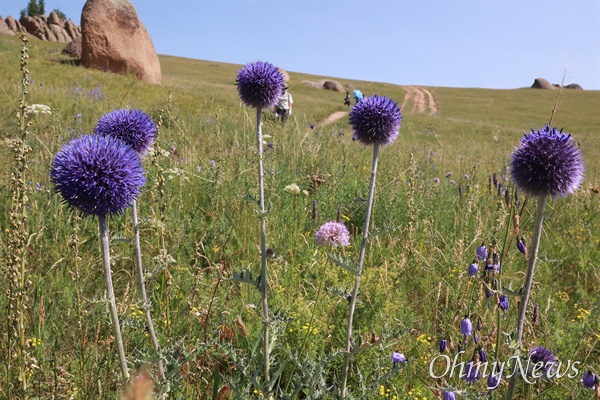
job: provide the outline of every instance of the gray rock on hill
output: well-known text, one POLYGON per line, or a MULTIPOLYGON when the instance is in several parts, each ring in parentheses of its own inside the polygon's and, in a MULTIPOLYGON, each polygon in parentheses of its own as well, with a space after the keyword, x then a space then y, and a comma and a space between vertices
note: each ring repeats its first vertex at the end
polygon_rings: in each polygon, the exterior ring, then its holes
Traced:
POLYGON ((337 92, 344 92, 345 90, 344 88, 339 82, 331 80, 328 80, 323 83, 323 89, 330 90, 337 92))
POLYGON ((82 46, 81 62, 86 67, 123 74, 133 74, 142 80, 157 84, 161 84, 161 69, 158 57, 149 34, 137 15, 135 7, 127 0, 86 0, 81 16, 82 46))
MULTIPOLYGON (((531 88, 544 89, 548 89, 553 90, 558 88, 559 90, 560 86, 559 84, 552 84, 548 81, 546 79, 540 78, 536 78, 533 83, 531 87, 531 88)), ((576 83, 572 83, 564 86, 565 89, 583 90, 583 89, 580 85, 576 83)))

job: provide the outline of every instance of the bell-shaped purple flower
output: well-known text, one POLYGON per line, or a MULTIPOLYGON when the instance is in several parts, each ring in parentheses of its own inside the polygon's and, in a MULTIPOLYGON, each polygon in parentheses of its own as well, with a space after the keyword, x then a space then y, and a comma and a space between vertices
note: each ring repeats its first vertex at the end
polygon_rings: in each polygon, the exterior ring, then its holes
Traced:
POLYGON ((487 354, 483 348, 481 348, 478 353, 480 361, 483 363, 485 363, 487 360, 487 354))
POLYGON ((400 124, 402 118, 400 109, 396 102, 384 96, 373 95, 366 98, 355 105, 350 113, 349 119, 354 132, 353 138, 365 145, 371 145, 377 143, 384 145, 390 144, 396 139, 399 134, 400 124))
POLYGON ((485 288, 485 295, 487 299, 488 305, 488 310, 491 306, 490 301, 490 299, 493 294, 492 290, 488 289, 487 285, 485 288))
POLYGON ((549 378, 557 369, 557 364, 558 360, 551 350, 542 346, 538 346, 530 349, 529 356, 532 366, 534 366, 541 363, 541 368, 538 368, 538 371, 542 371, 545 376, 549 378))
POLYGON ((500 309, 504 312, 504 318, 506 318, 506 313, 509 307, 509 303, 508 296, 506 295, 500 295, 498 305, 500 309))
POLYGON ((472 335, 473 328, 471 320, 467 317, 465 317, 461 322, 461 332, 464 336, 465 342, 466 344, 468 340, 468 336, 472 335))
POLYGON ((598 376, 591 371, 589 369, 588 371, 584 373, 582 381, 583 386, 586 388, 594 390, 596 385, 597 383, 598 385, 598 376))
POLYGON ((402 363, 406 361, 404 354, 397 352, 393 352, 391 359, 394 364, 397 364, 402 363))
POLYGON ((333 221, 329 221, 322 225, 317 231, 315 235, 315 239, 318 245, 332 245, 333 247, 342 246, 344 247, 350 245, 350 234, 347 228, 343 223, 333 221))
POLYGON ((476 363, 472 360, 465 365, 465 373, 461 377, 465 379, 467 383, 472 384, 470 383, 475 383, 481 376, 480 364, 476 363))
POLYGON ((281 95, 284 84, 283 76, 278 68, 267 62, 257 61, 247 64, 238 71, 236 81, 238 93, 242 102, 248 106, 255 108, 266 108, 274 106, 278 101, 281 95))
POLYGON ((473 335, 475 344, 478 344, 479 342, 479 334, 478 336, 477 332, 473 332, 473 335))
POLYGON ((130 146, 141 155, 144 155, 151 147, 157 132, 156 126, 150 117, 139 109, 117 109, 100 117, 93 132, 102 136, 111 136, 121 140, 130 146))
POLYGON ((523 239, 518 239, 516 243, 518 249, 522 254, 527 255, 527 250, 524 242, 523 239))
POLYGON ((445 339, 441 339, 439 347, 440 353, 444 353, 445 350, 447 345, 447 341, 445 339))
POLYGON ((443 394, 442 400, 456 400, 456 393, 453 391, 444 391, 443 394))
POLYGON ((83 214, 96 216, 121 213, 125 208, 130 206, 139 194, 145 182, 144 170, 142 166, 140 156, 132 147, 117 139, 98 135, 85 135, 68 142, 56 155, 51 165, 50 177, 56 190, 70 207, 80 210, 83 214))
POLYGON ((478 271, 478 264, 476 260, 475 260, 468 266, 468 270, 467 271, 469 276, 472 277, 476 275, 478 271))
POLYGON ((487 389, 490 391, 497 389, 502 378, 501 375, 500 369, 498 367, 497 371, 493 372, 488 376, 487 385, 487 389))
POLYGON ((482 329, 482 322, 480 318, 478 318, 477 324, 476 326, 477 330, 481 331, 482 329))
POLYGON ((488 256, 488 250, 484 243, 482 243, 482 245, 477 248, 476 251, 476 257, 478 261, 483 261, 487 260, 488 256))
POLYGON ((557 129, 546 126, 539 130, 533 130, 521 139, 519 147, 515 149, 512 155, 510 165, 512 178, 519 189, 530 196, 565 196, 579 188, 582 182, 584 173, 584 165, 581 151, 569 134, 563 133, 557 129))

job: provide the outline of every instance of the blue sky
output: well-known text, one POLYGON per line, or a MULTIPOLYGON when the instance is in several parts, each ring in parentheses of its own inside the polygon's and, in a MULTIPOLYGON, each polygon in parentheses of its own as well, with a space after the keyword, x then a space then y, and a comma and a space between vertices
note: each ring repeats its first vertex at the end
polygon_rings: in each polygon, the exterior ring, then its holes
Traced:
MULTIPOLYGON (((540 77, 559 84, 566 69, 566 83, 578 83, 585 89, 600 90, 600 0, 586 1, 402 1, 396 0, 374 1, 289 1, 132 0, 142 21, 148 30, 158 53, 207 60, 241 64, 257 60, 268 61, 291 72, 300 72, 331 77, 411 85, 496 88, 506 89, 530 86, 535 78, 540 77)), ((79 25, 84 1, 60 1, 46 0, 46 10, 58 8, 79 25)), ((29 0, 0 0, 0 16, 17 15, 29 0)))

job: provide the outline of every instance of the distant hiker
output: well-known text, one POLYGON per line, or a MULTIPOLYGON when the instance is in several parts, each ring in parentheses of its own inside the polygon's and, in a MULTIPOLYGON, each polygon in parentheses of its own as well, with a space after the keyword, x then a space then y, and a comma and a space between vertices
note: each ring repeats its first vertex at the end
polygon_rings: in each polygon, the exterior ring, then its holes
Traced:
POLYGON ((349 91, 346 91, 346 96, 344 100, 344 105, 349 107, 351 104, 351 99, 349 91))
POLYGON ((282 89, 282 93, 278 102, 276 106, 276 112, 277 118, 283 122, 287 121, 288 116, 292 114, 293 99, 291 94, 287 91, 288 87, 287 85, 284 85, 282 89))
POLYGON ((357 103, 361 101, 362 101, 363 97, 364 97, 362 92, 359 90, 357 89, 353 91, 353 95, 356 102, 357 103))

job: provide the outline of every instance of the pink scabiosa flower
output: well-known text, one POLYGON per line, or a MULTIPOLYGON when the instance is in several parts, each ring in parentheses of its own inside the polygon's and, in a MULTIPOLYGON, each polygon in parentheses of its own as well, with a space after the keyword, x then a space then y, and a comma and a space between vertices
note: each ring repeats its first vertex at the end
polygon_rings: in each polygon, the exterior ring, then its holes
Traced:
POLYGON ((315 239, 318 245, 331 245, 334 247, 342 246, 344 247, 350 245, 350 234, 347 228, 343 223, 333 221, 329 221, 322 225, 317 231, 315 235, 315 239))
POLYGON ((350 113, 349 119, 354 132, 354 138, 365 145, 371 145, 377 142, 382 145, 386 145, 392 143, 398 136, 402 117, 400 109, 396 102, 384 96, 371 95, 355 105, 350 113))
POLYGON ((239 96, 243 103, 254 108, 265 108, 274 106, 278 101, 281 95, 284 83, 283 78, 278 68, 267 62, 259 61, 255 61, 247 64, 238 71, 236 82, 239 96))
POLYGON ((70 207, 77 209, 86 215, 98 215, 117 214, 123 212, 125 208, 129 207, 140 193, 142 187, 145 183, 145 176, 139 155, 133 148, 122 141, 114 138, 97 135, 84 135, 69 142, 56 154, 51 167, 50 176, 56 190, 70 207))
POLYGON ((515 149, 512 155, 510 165, 512 178, 519 189, 530 196, 550 196, 555 197, 560 196, 564 197, 578 189, 582 182, 584 173, 584 166, 582 153, 569 134, 564 133, 556 128, 545 127, 539 130, 533 130, 522 138, 519 147, 515 149))
POLYGON ((157 132, 156 126, 150 117, 145 113, 137 109, 118 109, 103 115, 98 121, 93 133, 103 136, 111 136, 121 140, 130 146, 141 155, 144 155, 151 147, 157 132))

